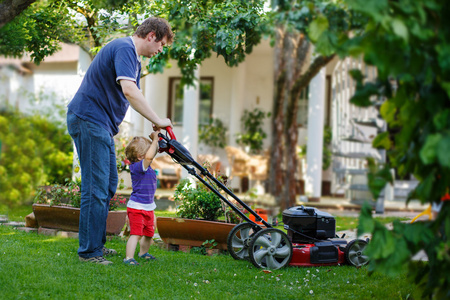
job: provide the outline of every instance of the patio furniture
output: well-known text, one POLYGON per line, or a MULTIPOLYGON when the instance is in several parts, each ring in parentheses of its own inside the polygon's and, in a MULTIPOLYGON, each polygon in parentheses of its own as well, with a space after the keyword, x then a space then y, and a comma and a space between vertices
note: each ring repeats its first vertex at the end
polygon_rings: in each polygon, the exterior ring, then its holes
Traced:
POLYGON ((176 185, 179 181, 181 177, 181 166, 173 161, 169 155, 164 154, 159 156, 155 157, 152 163, 152 168, 159 171, 157 177, 159 180, 162 188, 169 189, 176 185))

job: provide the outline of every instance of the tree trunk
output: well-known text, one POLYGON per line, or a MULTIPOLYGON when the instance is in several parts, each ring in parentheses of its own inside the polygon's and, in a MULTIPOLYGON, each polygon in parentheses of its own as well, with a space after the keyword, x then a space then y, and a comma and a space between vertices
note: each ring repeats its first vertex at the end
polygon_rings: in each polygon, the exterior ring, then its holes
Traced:
POLYGON ((296 80, 301 76, 302 70, 306 60, 309 48, 309 43, 301 33, 291 33, 291 38, 290 43, 286 48, 286 53, 291 53, 289 66, 291 75, 288 82, 289 90, 289 97, 287 98, 286 113, 285 132, 284 130, 286 145, 284 151, 284 159, 286 163, 285 178, 284 202, 282 206, 285 208, 295 206, 296 200, 296 182, 298 171, 298 159, 297 154, 298 134, 297 117, 300 94, 304 87, 295 85, 296 80))
POLYGON ((269 187, 270 193, 274 196, 276 203, 281 203, 281 199, 283 187, 283 171, 282 167, 283 163, 283 133, 284 105, 284 101, 286 89, 286 82, 285 78, 286 74, 285 70, 285 62, 284 58, 283 47, 285 32, 284 28, 278 26, 276 34, 277 35, 275 49, 274 84, 274 99, 272 119, 272 141, 270 165, 269 187))
POLYGON ((297 116, 300 95, 302 90, 307 87, 312 78, 329 62, 333 59, 334 55, 328 56, 317 56, 304 73, 302 69, 307 60, 309 48, 309 43, 302 34, 298 33, 286 32, 285 28, 281 27, 277 27, 277 34, 275 50, 274 85, 274 100, 272 124, 272 142, 270 166, 269 187, 271 193, 282 210, 296 205, 296 174, 298 174, 298 166, 297 149, 298 139, 297 116))
POLYGON ((0 28, 12 20, 21 13, 33 3, 36 1, 34 0, 5 0, 0 2, 0 28))

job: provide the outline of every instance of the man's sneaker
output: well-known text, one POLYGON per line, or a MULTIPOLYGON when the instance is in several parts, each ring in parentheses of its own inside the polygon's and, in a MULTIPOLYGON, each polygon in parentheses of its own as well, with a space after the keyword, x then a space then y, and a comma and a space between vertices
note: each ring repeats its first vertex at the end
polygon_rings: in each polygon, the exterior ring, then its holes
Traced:
POLYGON ((113 249, 108 249, 110 248, 103 247, 102 252, 103 252, 103 256, 107 256, 111 255, 112 256, 117 255, 117 251, 113 249))
POLYGON ((82 262, 86 262, 98 264, 107 265, 112 264, 112 262, 107 260, 102 256, 98 256, 94 257, 88 258, 79 257, 79 260, 82 262))

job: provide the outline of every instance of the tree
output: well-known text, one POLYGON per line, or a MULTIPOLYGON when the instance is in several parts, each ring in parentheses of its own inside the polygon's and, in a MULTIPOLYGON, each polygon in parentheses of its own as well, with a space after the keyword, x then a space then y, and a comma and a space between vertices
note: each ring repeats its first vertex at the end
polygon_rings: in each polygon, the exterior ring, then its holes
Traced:
POLYGON ((358 34, 359 23, 358 16, 354 16, 340 1, 331 2, 321 1, 274 1, 273 12, 273 36, 275 43, 274 94, 272 128, 272 142, 269 179, 272 193, 282 208, 294 206, 296 199, 296 187, 294 174, 297 172, 298 166, 297 152, 298 136, 297 116, 299 100, 302 90, 306 89, 313 77, 334 58, 340 45, 347 40, 350 31, 358 34), (315 44, 317 50, 310 64, 306 65, 309 60, 308 55, 311 50, 311 41, 315 44))
POLYGON ((450 297, 450 243, 448 239, 450 235, 450 205, 449 201, 450 177, 450 49, 450 21, 448 17, 450 10, 449 1, 429 0, 408 0, 400 1, 374 0, 346 0, 352 9, 366 17, 367 21, 364 33, 347 41, 340 50, 341 55, 363 56, 365 63, 376 67, 378 76, 375 82, 365 82, 363 74, 357 70, 352 71, 352 76, 357 82, 356 91, 350 102, 360 106, 369 106, 381 101, 380 113, 390 128, 396 131, 396 135, 391 135, 387 132, 379 134, 373 142, 372 146, 387 149, 389 159, 386 165, 377 165, 374 161, 370 161, 369 185, 375 199, 387 182, 393 182, 388 169, 395 167, 401 177, 412 173, 420 182, 408 199, 418 199, 425 204, 443 204, 436 219, 429 222, 418 222, 410 224, 394 222, 393 230, 388 230, 372 217, 370 207, 364 207, 360 217, 359 233, 368 232, 372 233, 372 239, 367 249, 367 253, 371 259, 369 270, 396 273, 405 265, 409 266, 411 275, 422 291, 421 297, 443 299, 450 297), (410 258, 423 248, 429 259, 428 263, 414 262, 410 258))

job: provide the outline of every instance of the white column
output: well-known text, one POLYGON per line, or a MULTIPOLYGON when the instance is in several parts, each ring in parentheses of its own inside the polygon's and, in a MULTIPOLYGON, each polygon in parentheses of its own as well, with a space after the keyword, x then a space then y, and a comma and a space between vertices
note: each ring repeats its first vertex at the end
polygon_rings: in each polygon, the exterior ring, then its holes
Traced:
POLYGON ((229 145, 236 147, 236 133, 241 132, 241 118, 243 110, 244 100, 245 85, 246 81, 245 76, 246 70, 245 66, 246 66, 245 62, 233 69, 232 90, 231 94, 230 111, 229 134, 229 145))
POLYGON ((309 90, 310 92, 308 106, 308 120, 307 155, 307 167, 305 185, 305 190, 311 201, 319 201, 321 195, 322 173, 323 134, 324 123, 325 101, 326 77, 325 68, 323 68, 311 81, 309 90))
MULTIPOLYGON (((187 86, 187 84, 184 88, 183 111, 183 135, 181 143, 188 149, 192 157, 197 161, 198 145, 198 129, 199 107, 199 91, 200 87, 199 80, 199 65, 194 74, 196 79, 193 85, 187 86)), ((184 178, 188 177, 188 173, 183 167, 182 172, 182 177, 184 178)))
MULTIPOLYGON (((166 107, 167 105, 167 101, 163 101, 159 96, 158 92, 162 86, 167 86, 169 82, 165 81, 163 77, 154 74, 150 74, 144 77, 145 84, 144 95, 150 106, 155 112, 159 117, 163 118, 167 117, 166 107)), ((140 119, 139 120, 140 124, 137 128, 141 127, 142 135, 146 137, 150 135, 153 130, 152 127, 152 123, 145 118, 141 115, 139 115, 140 119)))

